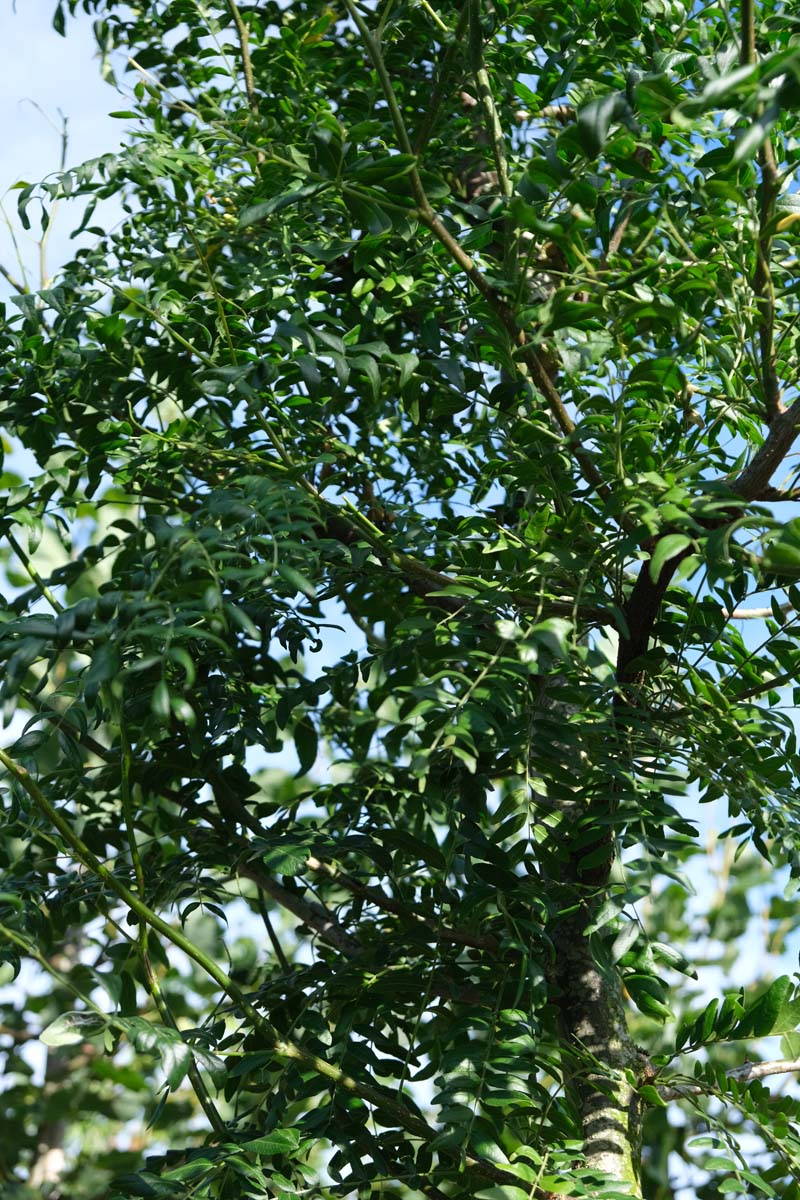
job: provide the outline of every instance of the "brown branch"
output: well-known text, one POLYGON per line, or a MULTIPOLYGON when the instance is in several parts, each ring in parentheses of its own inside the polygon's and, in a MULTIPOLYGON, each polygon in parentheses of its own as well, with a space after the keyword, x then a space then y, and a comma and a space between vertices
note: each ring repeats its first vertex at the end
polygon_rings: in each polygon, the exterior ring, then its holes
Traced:
POLYGON ((763 501, 772 503, 787 502, 797 502, 800 498, 800 488, 792 488, 787 490, 783 490, 770 486, 766 486, 759 494, 751 497, 752 501, 763 501))
POLYGON ((356 957, 363 951, 360 942, 346 931, 335 919, 324 906, 313 901, 306 900, 278 883, 252 862, 242 861, 237 864, 235 869, 237 874, 252 881, 257 887, 318 934, 321 939, 348 958, 356 957))
POLYGON ((20 689, 20 694, 32 707, 52 721, 58 731, 62 731, 66 733, 91 753, 107 762, 115 761, 112 752, 87 733, 83 732, 74 725, 68 718, 52 705, 29 692, 25 689, 20 689))
POLYGON ((364 885, 332 865, 310 855, 306 864, 311 870, 323 874, 355 895, 370 902, 382 910, 414 924, 425 926, 437 940, 446 941, 496 954, 500 948, 500 942, 494 937, 476 935, 463 930, 443 925, 408 908, 381 890, 364 885))
POLYGON ((731 483, 731 490, 744 500, 752 501, 762 497, 768 487, 770 479, 789 451, 797 435, 800 424, 800 397, 786 409, 778 413, 771 423, 767 437, 748 465, 731 483))
POLYGON ((756 58, 755 17, 755 0, 741 0, 740 11, 741 35, 739 60, 741 65, 745 66, 755 62, 756 58))
POLYGON ((796 683, 798 679, 797 669, 793 669, 766 681, 764 681, 750 688, 735 694, 733 700, 740 701, 749 699, 789 683, 796 683))

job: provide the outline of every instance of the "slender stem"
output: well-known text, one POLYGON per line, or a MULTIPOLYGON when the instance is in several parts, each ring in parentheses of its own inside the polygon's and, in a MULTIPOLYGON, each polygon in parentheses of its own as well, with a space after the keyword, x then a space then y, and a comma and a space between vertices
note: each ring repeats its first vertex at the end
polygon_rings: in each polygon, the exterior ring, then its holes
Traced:
POLYGON ((462 40, 467 26, 468 14, 468 5, 463 3, 455 32, 443 55, 437 74, 436 82, 430 102, 427 106, 422 123, 413 143, 414 152, 419 156, 426 146, 436 123, 442 103, 450 88, 452 70, 460 58, 462 47, 462 40))
POLYGON ((10 943, 17 946, 54 980, 89 1009, 106 1019, 107 1015, 93 1000, 76 986, 69 977, 60 972, 36 947, 14 929, 0 922, 0 937, 10 943))
POLYGON ((245 83, 245 89, 250 109, 254 113, 258 113, 258 100, 255 92, 253 71, 249 48, 249 32, 235 0, 227 0, 229 10, 236 26, 242 59, 242 65, 245 83))
MULTIPOLYGON (((752 284, 758 315, 758 334, 761 384, 768 425, 781 413, 781 390, 777 372, 777 361, 774 336, 775 318, 775 295, 771 272, 772 229, 776 201, 780 188, 780 177, 771 138, 767 137, 758 153, 761 175, 759 190, 759 226, 756 247, 756 267, 752 284)), ((755 25, 755 0, 742 0, 741 7, 740 62, 743 66, 755 64, 757 60, 755 25)))
POLYGON ((428 0, 419 0, 420 5, 423 9, 430 17, 442 32, 448 33, 450 29, 428 2, 428 0))
POLYGON ((472 67, 479 95, 487 116, 489 139, 491 144, 501 192, 506 199, 510 199, 513 191, 509 176, 504 132, 500 120, 483 54, 483 45, 480 21, 480 0, 469 0, 469 42, 472 67))
POLYGON ((2 263, 0 263, 0 274, 6 279, 9 284, 17 293, 22 295, 29 294, 29 288, 14 277, 2 263))
POLYGON ((96 756, 107 762, 112 762, 112 755, 108 748, 104 746, 89 734, 81 732, 69 719, 67 714, 63 713, 52 704, 24 688, 20 688, 20 696, 33 708, 50 719, 57 730, 65 732, 77 743, 96 756))
POLYGON ((28 576, 51 606, 55 612, 60 613, 64 611, 64 607, 41 577, 29 557, 23 550, 13 533, 9 530, 6 534, 9 544, 20 561, 28 576))
POLYGON ((267 908, 260 890, 257 896, 258 908, 277 959, 282 969, 286 972, 290 971, 290 966, 276 933, 267 908))
MULTIPOLYGON (((54 202, 49 214, 47 226, 38 243, 39 249, 40 287, 45 290, 50 281, 47 274, 46 260, 47 254, 47 244, 59 204, 58 197, 54 202)), ((61 113, 62 120, 61 133, 61 147, 59 169, 63 174, 65 168, 68 144, 68 127, 67 118, 61 113)))

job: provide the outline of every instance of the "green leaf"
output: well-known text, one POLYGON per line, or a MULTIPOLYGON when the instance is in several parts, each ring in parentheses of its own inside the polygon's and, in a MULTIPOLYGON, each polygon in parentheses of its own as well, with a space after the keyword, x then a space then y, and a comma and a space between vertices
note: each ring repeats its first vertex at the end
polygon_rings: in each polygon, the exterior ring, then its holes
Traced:
POLYGON ((243 1149, 268 1157, 272 1157, 284 1154, 291 1154, 296 1151, 300 1143, 300 1137, 296 1130, 290 1129, 277 1129, 267 1134, 241 1143, 243 1149))
POLYGON ((314 766, 318 752, 318 737, 315 727, 309 718, 305 717, 295 724, 293 731, 294 743, 299 761, 299 768, 296 778, 307 774, 314 766))
POLYGON ((658 540, 649 563, 649 570, 650 578, 655 582, 660 576, 663 569, 666 564, 693 544, 692 539, 685 535, 679 534, 667 534, 658 540))
POLYGON ((40 1033, 40 1039, 46 1046, 57 1047, 81 1043, 89 1038, 95 1037, 104 1031, 108 1023, 107 1019, 101 1014, 89 1011, 74 1011, 61 1014, 40 1033))
POLYGON ((610 93, 593 100, 582 106, 577 115, 577 133, 581 147, 588 158, 595 159, 602 151, 608 138, 612 123, 630 115, 630 108, 624 96, 620 93, 610 93))

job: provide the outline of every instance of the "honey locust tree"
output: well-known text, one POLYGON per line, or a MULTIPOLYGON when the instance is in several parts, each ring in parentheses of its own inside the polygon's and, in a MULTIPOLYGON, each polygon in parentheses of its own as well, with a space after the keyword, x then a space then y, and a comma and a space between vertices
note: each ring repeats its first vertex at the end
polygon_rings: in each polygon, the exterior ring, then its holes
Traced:
POLYGON ((407 1196, 462 1198, 800 1196, 799 990, 784 952, 800 918, 796 731, 800 541, 794 449, 800 414, 796 386, 800 28, 792 5, 667 0, 286 2, 62 0, 54 20, 68 40, 76 8, 90 15, 126 134, 122 151, 17 187, 21 225, 44 240, 57 201, 67 201, 87 244, 37 289, 13 262, 0 345, 0 403, 7 436, 2 515, 5 580, 0 638, 4 715, 1 931, 5 967, 0 1044, 6 1057, 0 1159, 4 1198, 407 1196))

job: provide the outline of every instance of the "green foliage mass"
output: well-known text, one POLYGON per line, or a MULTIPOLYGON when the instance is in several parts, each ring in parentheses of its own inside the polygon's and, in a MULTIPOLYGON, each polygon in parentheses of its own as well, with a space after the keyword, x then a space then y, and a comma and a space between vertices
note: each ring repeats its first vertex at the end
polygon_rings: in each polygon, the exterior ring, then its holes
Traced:
POLYGON ((68 37, 75 10, 89 13, 126 132, 122 151, 17 187, 20 223, 42 239, 64 200, 91 244, 38 286, 13 273, 0 339, 0 407, 4 428, 0 650, 4 715, 0 920, 4 981, 0 1042, 5 1057, 0 1192, 8 1200, 155 1197, 429 1196, 430 1200, 800 1195, 800 1108, 788 1063, 799 1055, 800 991, 780 958, 800 920, 796 726, 800 545, 794 441, 797 428, 800 28, 791 4, 689 6, 677 0, 283 2, 60 0, 55 26, 68 37), (765 912, 767 946, 751 918, 765 912))

